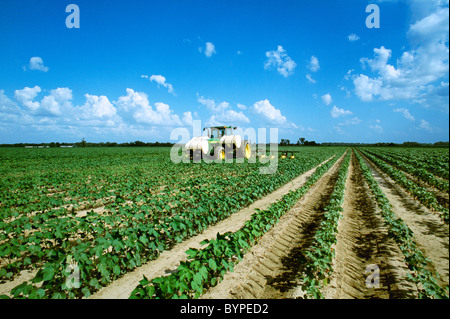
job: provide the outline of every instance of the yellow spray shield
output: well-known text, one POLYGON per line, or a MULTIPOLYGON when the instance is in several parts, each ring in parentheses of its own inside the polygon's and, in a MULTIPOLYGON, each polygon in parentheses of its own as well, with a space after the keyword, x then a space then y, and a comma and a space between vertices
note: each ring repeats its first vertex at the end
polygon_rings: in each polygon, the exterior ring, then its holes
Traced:
POLYGON ((245 148, 245 158, 248 159, 250 158, 251 154, 251 149, 249 144, 247 144, 245 148))

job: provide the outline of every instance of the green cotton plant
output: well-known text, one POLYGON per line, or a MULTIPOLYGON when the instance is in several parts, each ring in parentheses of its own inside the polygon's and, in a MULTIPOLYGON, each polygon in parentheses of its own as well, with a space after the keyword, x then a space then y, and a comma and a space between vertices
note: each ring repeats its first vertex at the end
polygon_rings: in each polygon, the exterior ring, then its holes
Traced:
MULTIPOLYGON (((412 149, 404 148, 387 148, 389 149, 377 148, 377 154, 382 154, 407 165, 411 165, 420 175, 425 174, 432 174, 433 176, 437 176, 444 179, 448 186, 449 174, 449 163, 448 149, 428 149, 421 151, 416 148, 412 149)), ((405 171, 409 172, 409 168, 405 171)))
MULTIPOLYGON (((0 258, 8 260, 8 264, 0 269, 1 280, 11 280, 20 270, 34 268, 43 269, 44 265, 51 265, 55 272, 55 276, 46 280, 39 276, 28 283, 36 287, 45 286, 44 293, 32 294, 31 290, 22 290, 12 296, 19 298, 26 297, 51 298, 55 297, 74 298, 86 297, 131 270, 156 257, 164 250, 187 238, 195 235, 257 199, 317 165, 335 153, 337 149, 323 149, 319 152, 308 151, 294 160, 281 162, 278 172, 272 176, 259 175, 258 164, 230 165, 174 165, 158 155, 148 161, 142 160, 135 164, 127 166, 122 160, 118 160, 112 172, 102 167, 103 156, 88 159, 87 167, 95 167, 95 172, 88 170, 65 179, 63 188, 74 182, 74 194, 80 189, 84 197, 96 198, 105 193, 118 199, 107 204, 103 213, 88 212, 86 216, 75 217, 74 211, 63 208, 56 210, 47 210, 39 214, 27 216, 25 211, 16 214, 17 220, 0 224, 0 230, 5 230, 9 236, 0 246, 0 258), (71 253, 80 265, 82 280, 80 289, 68 292, 63 289, 62 281, 65 277, 64 258, 71 253), (75 180, 92 179, 92 187, 78 187, 75 180), (39 225, 34 233, 23 235, 23 229, 29 225, 39 225), (179 174, 180 170, 184 172, 191 170, 195 178, 179 174), (103 184, 102 188, 111 190, 98 192, 95 183, 103 184), (228 191, 234 196, 222 196, 228 191), (165 172, 162 177, 159 171, 165 172)), ((66 165, 80 165, 71 161, 66 165)), ((113 156, 107 160, 117 161, 113 156)))
POLYGON ((200 249, 190 249, 186 252, 188 260, 182 262, 175 272, 168 276, 159 277, 149 280, 145 276, 131 293, 129 299, 162 299, 197 298, 203 294, 206 289, 216 285, 226 272, 233 271, 233 267, 241 260, 250 247, 254 245, 258 239, 273 227, 282 215, 288 211, 307 191, 338 159, 339 154, 323 165, 318 167, 302 187, 292 190, 265 210, 256 209, 250 220, 246 221, 243 227, 234 233, 217 234, 215 239, 200 242, 207 247, 200 249))
POLYGON ((408 278, 418 285, 419 291, 419 297, 424 298, 449 299, 449 291, 448 286, 442 289, 438 284, 434 274, 428 270, 431 262, 416 245, 413 232, 402 219, 396 217, 388 200, 374 178, 370 170, 365 163, 361 155, 357 152, 357 158, 364 176, 381 209, 381 213, 389 230, 389 234, 395 241, 403 253, 406 263, 413 274, 408 274, 408 278))
POLYGON ((449 209, 439 204, 434 194, 430 192, 425 188, 418 185, 410 179, 401 171, 395 168, 388 164, 384 161, 380 159, 366 151, 361 152, 366 156, 378 167, 387 174, 406 190, 415 198, 425 206, 438 212, 442 220, 448 223, 449 219, 449 209))
POLYGON ((333 246, 337 241, 336 237, 339 218, 342 218, 344 193, 348 170, 352 152, 348 151, 339 169, 338 177, 329 201, 327 205, 324 209, 324 219, 319 226, 313 238, 312 243, 308 249, 302 253, 299 259, 299 264, 301 271, 296 275, 301 281, 301 288, 305 293, 304 298, 308 298, 319 299, 324 298, 320 290, 329 283, 329 279, 333 271, 332 266, 333 259, 335 255, 333 246))

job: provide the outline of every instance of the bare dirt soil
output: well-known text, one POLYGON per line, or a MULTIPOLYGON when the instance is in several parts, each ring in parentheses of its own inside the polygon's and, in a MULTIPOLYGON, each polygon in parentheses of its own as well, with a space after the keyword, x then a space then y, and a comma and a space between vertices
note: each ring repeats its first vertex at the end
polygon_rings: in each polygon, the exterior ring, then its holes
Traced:
POLYGON ((414 199, 388 176, 378 168, 369 160, 366 157, 365 160, 371 170, 374 177, 378 182, 382 190, 393 207, 393 211, 404 221, 413 232, 418 247, 431 261, 434 266, 433 271, 439 275, 441 285, 449 286, 449 225, 443 222, 439 217, 437 213, 432 211, 414 199))
MULTIPOLYGON (((417 298, 418 293, 416 285, 407 279, 407 275, 410 271, 405 263, 403 254, 389 234, 378 206, 364 178, 356 157, 352 154, 344 195, 343 216, 338 225, 337 243, 334 247, 333 271, 329 285, 322 290, 324 297, 330 299, 402 299, 417 298), (377 274, 374 278, 374 269, 377 274)), ((303 297, 304 293, 301 289, 301 279, 298 275, 302 266, 298 260, 302 250, 308 249, 313 235, 323 217, 323 208, 327 203, 334 186, 342 159, 340 159, 293 208, 282 217, 277 225, 265 235, 260 240, 244 257, 232 272, 226 274, 221 283, 209 290, 202 298, 242 299, 287 298, 303 297)), ((448 226, 441 221, 438 216, 413 199, 388 177, 375 168, 373 164, 365 159, 392 205, 395 213, 405 221, 414 233, 418 246, 434 264, 434 271, 440 275, 442 286, 448 285, 449 250, 448 245, 448 226)))
POLYGON ((296 277, 299 270, 298 258, 301 251, 309 246, 312 238, 323 217, 323 209, 328 202, 338 175, 338 170, 343 159, 343 155, 326 174, 298 201, 296 205, 280 218, 279 222, 259 240, 236 266, 233 272, 227 273, 219 284, 208 291, 202 298, 225 299, 263 299, 294 298, 298 284, 296 277))
MULTIPOLYGON (((380 299, 417 298, 417 287, 406 278, 409 272, 400 249, 389 235, 379 208, 363 176, 357 158, 353 152, 346 182, 342 217, 338 225, 337 243, 334 248, 333 272, 328 285, 322 292, 324 297, 330 299, 380 299), (375 268, 379 273, 377 285, 369 285, 367 281, 375 268)), ((205 293, 201 298, 226 299, 264 299, 297 298, 305 296, 300 286, 303 280, 299 277, 303 266, 299 261, 302 252, 309 248, 313 237, 323 218, 323 210, 328 203, 336 182, 344 154, 292 208, 281 218, 277 224, 258 241, 235 267, 233 272, 228 272, 220 283, 205 293)), ((185 251, 191 248, 201 248, 200 241, 216 238, 217 233, 234 232, 241 228, 257 208, 263 210, 293 189, 301 187, 314 172, 313 168, 275 191, 199 234, 176 245, 172 249, 162 252, 158 258, 145 264, 115 281, 92 295, 90 299, 127 299, 144 275, 149 279, 168 274, 176 270, 180 262, 186 259, 185 251)), ((443 222, 438 215, 418 202, 367 158, 362 156, 391 204, 395 214, 405 222, 412 231, 418 247, 431 262, 430 270, 439 276, 439 284, 447 287, 449 283, 449 225, 443 222)), ((0 285, 0 294, 8 295, 11 289, 23 282, 33 278, 37 270, 21 272, 14 280, 0 285)), ((83 216, 92 210, 101 213, 105 208, 105 202, 100 202, 92 208, 77 206, 76 216, 83 216)), ((448 194, 433 190, 435 194, 448 206, 448 194)))
POLYGON ((394 241, 389 236, 379 209, 363 176, 358 161, 353 153, 346 182, 343 209, 343 218, 339 221, 337 240, 335 247, 336 254, 333 268, 334 270, 330 285, 323 291, 325 298, 336 299, 371 299, 414 298, 416 293, 414 284, 407 281, 405 276, 409 271, 403 260, 403 254, 394 241), (368 278, 375 268, 379 273, 378 282, 375 286, 375 279, 368 278), (369 285, 365 282, 369 279, 369 285))
MULTIPOLYGON (((90 297, 92 299, 119 299, 128 298, 133 290, 138 284, 144 275, 149 279, 168 274, 174 271, 179 265, 180 261, 186 260, 187 255, 184 253, 190 248, 201 248, 200 242, 206 239, 212 239, 216 237, 217 233, 234 232, 241 228, 247 220, 249 220, 257 208, 263 210, 267 208, 291 190, 300 187, 306 182, 307 178, 313 174, 316 168, 313 168, 261 199, 255 202, 251 205, 233 214, 228 218, 209 228, 202 233, 178 244, 169 250, 162 252, 158 258, 145 264, 108 285, 97 292, 90 297)), ((320 164, 321 166, 330 159, 320 164)))

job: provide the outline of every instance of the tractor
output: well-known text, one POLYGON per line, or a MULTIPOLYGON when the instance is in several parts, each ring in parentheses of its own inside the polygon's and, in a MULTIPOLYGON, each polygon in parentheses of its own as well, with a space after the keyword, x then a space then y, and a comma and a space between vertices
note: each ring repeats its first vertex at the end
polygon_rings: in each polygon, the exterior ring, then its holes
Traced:
POLYGON ((243 159, 241 158, 249 159, 252 154, 251 146, 247 140, 243 140, 240 135, 235 135, 235 131, 238 127, 226 126, 214 126, 202 129, 205 133, 200 137, 194 137, 185 145, 186 157, 198 160, 202 157, 205 157, 214 160, 235 159, 243 159))

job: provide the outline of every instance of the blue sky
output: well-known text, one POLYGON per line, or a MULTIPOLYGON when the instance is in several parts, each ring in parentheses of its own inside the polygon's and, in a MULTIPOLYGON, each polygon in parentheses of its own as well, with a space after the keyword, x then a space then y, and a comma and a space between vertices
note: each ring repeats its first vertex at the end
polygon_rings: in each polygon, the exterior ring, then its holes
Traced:
POLYGON ((88 1, 82 0, 60 1, 2 0, 0 6, 0 143, 76 142, 84 138, 90 142, 169 141, 171 131, 178 127, 192 128, 193 120, 202 120, 202 125, 231 124, 244 128, 278 128, 278 137, 296 141, 301 137, 318 142, 396 142, 413 141, 426 142, 449 141, 449 64, 448 59, 449 21, 448 0, 297 1, 196 1, 192 0, 176 1, 88 1), (380 28, 368 28, 366 6, 375 3, 380 9, 380 28), (72 3, 78 5, 80 28, 68 28, 66 7, 72 3))

